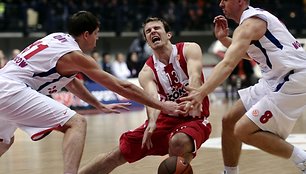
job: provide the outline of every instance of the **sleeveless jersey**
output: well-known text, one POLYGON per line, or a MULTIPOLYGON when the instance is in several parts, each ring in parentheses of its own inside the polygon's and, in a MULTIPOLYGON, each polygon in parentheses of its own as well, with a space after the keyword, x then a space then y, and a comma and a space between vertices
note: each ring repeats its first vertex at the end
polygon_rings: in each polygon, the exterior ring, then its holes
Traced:
POLYGON ((280 87, 286 80, 290 74, 294 73, 294 70, 300 69, 304 69, 306 66, 306 53, 299 42, 293 37, 281 21, 273 15, 267 11, 249 6, 243 13, 240 20, 240 24, 250 17, 257 17, 267 22, 267 28, 266 32, 264 36, 258 40, 252 41, 247 53, 252 58, 258 63, 262 73, 262 78, 266 81, 273 91, 277 91, 280 87))
POLYGON ((60 57, 70 52, 75 51, 81 51, 77 43, 71 35, 63 33, 53 33, 37 41, 30 45, 26 48, 12 60, 8 62, 6 66, 0 69, 0 76, 13 80, 16 82, 23 83, 35 90, 43 94, 48 95, 55 92, 59 91, 74 78, 75 75, 68 77, 64 77, 59 74, 56 70, 56 64, 60 57))
MULTIPOLYGON (((158 89, 159 96, 161 101, 175 101, 179 98, 188 94, 184 86, 188 86, 189 81, 189 77, 188 75, 186 58, 184 57, 183 52, 184 43, 177 43, 176 45, 172 45, 173 49, 168 65, 165 65, 156 58, 155 55, 150 56, 146 62, 146 63, 152 70, 154 74, 157 81, 158 89)), ((202 116, 209 117, 209 102, 208 97, 205 97, 202 104, 202 116)), ((204 83, 204 76, 202 72, 202 79, 204 83)))

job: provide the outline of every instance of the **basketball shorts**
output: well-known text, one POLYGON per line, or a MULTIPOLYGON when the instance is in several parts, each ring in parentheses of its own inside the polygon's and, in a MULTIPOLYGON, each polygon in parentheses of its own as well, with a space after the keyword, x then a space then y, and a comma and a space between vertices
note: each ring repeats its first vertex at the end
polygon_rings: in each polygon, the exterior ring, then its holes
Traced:
POLYGON ((148 123, 148 120, 142 125, 134 130, 129 131, 122 134, 120 138, 120 143, 119 147, 121 152, 126 160, 130 163, 140 160, 146 156, 153 155, 157 155, 162 156, 168 154, 169 142, 170 138, 176 133, 181 132, 186 134, 190 136, 194 141, 195 148, 194 155, 195 155, 197 149, 208 139, 211 132, 211 126, 208 120, 206 118, 203 122, 203 119, 195 119, 191 117, 175 117, 160 115, 156 122, 156 128, 151 138, 153 145, 152 149, 147 149, 146 147, 142 148, 141 147, 144 132, 148 123))
POLYGON ((35 141, 40 139, 49 134, 53 130, 62 126, 73 116, 77 113, 64 105, 56 101, 49 97, 39 93, 29 87, 27 87, 23 84, 12 83, 8 82, 4 82, 0 80, 0 86, 3 91, 0 95, 0 139, 5 143, 9 144, 11 139, 14 135, 15 130, 19 128, 24 131, 35 141))
POLYGON ((279 136, 284 139, 288 137, 292 130, 298 118, 303 115, 304 110, 305 112, 306 100, 306 88, 305 81, 306 73, 300 73, 296 74, 292 74, 288 82, 287 80, 277 92, 273 91, 266 81, 262 79, 255 85, 248 88, 244 89, 238 91, 241 99, 247 111, 246 114, 250 120, 251 120, 262 130, 271 132, 279 136), (297 82, 304 82, 302 83, 295 83, 297 82))

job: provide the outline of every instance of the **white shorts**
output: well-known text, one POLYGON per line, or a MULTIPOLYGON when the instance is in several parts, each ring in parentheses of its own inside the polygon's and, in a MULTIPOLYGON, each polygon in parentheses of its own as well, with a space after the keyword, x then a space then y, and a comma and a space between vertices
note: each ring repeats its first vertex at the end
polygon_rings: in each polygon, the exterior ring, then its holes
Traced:
POLYGON ((11 139, 14 135, 15 130, 19 128, 24 131, 35 141, 40 139, 48 135, 51 131, 64 125, 70 118, 76 114, 76 112, 49 97, 42 94, 22 84, 8 80, 4 81, 0 77, 0 88, 3 92, 0 92, 0 139, 5 143, 9 144, 11 139))
POLYGON ((238 91, 241 99, 247 111, 246 114, 258 127, 265 131, 271 132, 285 139, 286 139, 291 132, 294 126, 297 119, 302 115, 306 108, 306 73, 301 72, 290 75, 289 81, 285 82, 279 91, 275 92, 270 89, 272 88, 268 86, 267 82, 261 79, 257 84, 248 88, 244 89, 238 91), (295 83, 300 82, 302 83, 295 83))

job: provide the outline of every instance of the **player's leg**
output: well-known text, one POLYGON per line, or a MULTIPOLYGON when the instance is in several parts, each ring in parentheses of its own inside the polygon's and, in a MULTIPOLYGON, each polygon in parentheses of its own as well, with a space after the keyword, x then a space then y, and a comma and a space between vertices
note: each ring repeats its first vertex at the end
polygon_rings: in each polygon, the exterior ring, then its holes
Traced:
POLYGON ((291 155, 293 150, 293 146, 277 135, 268 131, 264 131, 259 128, 256 124, 245 115, 238 121, 235 130, 235 135, 245 143, 259 148, 271 154, 288 159, 289 159, 291 155))
POLYGON ((72 117, 64 124, 63 128, 66 128, 63 130, 64 134, 62 149, 63 147, 64 170, 64 173, 71 174, 76 174, 78 170, 83 151, 86 133, 86 119, 82 116, 78 114, 76 114, 76 115, 72 117))
POLYGON ((237 121, 243 116, 246 111, 243 104, 241 100, 239 99, 227 113, 222 119, 222 151, 224 166, 224 173, 227 174, 237 174, 239 173, 238 164, 241 151, 242 142, 236 137, 234 135, 234 128, 237 121))
POLYGON ((85 166, 81 167, 79 174, 87 174, 98 173, 105 174, 109 173, 115 169, 117 167, 127 162, 131 163, 139 160, 146 156, 145 152, 147 152, 148 151, 142 149, 141 147, 142 139, 146 124, 144 124, 132 131, 128 131, 122 134, 120 138, 120 145, 111 151, 106 154, 100 154, 96 157, 90 161, 85 166))
POLYGON ((257 125, 246 116, 242 116, 244 117, 237 123, 235 130, 235 134, 245 143, 256 147, 264 151, 277 156, 287 159, 291 159, 296 166, 304 173, 306 173, 306 152, 302 149, 298 148, 287 142, 282 138, 281 137, 270 132, 261 130, 257 125))
POLYGON ((189 162, 193 159, 193 155, 192 152, 196 151, 195 150, 194 147, 194 143, 192 138, 188 135, 184 133, 180 132, 175 134, 174 134, 170 140, 169 141, 169 156, 182 156, 187 161, 185 162, 191 163, 189 162))
POLYGON ((184 157, 185 161, 189 163, 195 156, 197 149, 199 149, 204 142, 208 139, 211 132, 211 126, 208 120, 198 119, 200 120, 195 120, 187 122, 182 123, 176 126, 175 130, 177 131, 171 133, 172 135, 169 140, 169 156, 180 156, 184 157))
POLYGON ((9 151, 8 150, 14 142, 14 133, 18 127, 13 123, 4 119, 0 119, 0 158, 5 152, 9 151))
MULTIPOLYGON (((295 100, 290 100, 290 95, 285 96, 286 100, 283 99, 284 95, 277 96, 276 94, 272 97, 278 99, 271 101, 268 97, 264 97, 245 114, 237 123, 235 129, 235 135, 240 139, 247 144, 249 144, 269 153, 286 159, 291 159, 300 169, 306 173, 306 167, 304 164, 306 160, 306 152, 302 149, 298 148, 287 142, 285 140, 288 136, 293 128, 298 117, 301 116, 304 110, 304 105, 300 104, 301 102, 289 104, 287 101, 303 101, 294 95, 293 99, 295 100), (284 113, 281 109, 291 112, 291 118, 288 113, 284 113), (299 107, 289 107, 293 105, 297 105, 299 107), (273 104, 276 100, 277 105, 273 104), (282 106, 280 110, 279 106, 282 106)), ((302 100, 305 97, 301 96, 302 100)))
POLYGON ((0 139, 0 157, 10 148, 14 141, 14 137, 12 137, 9 143, 5 143, 3 139, 0 139))
POLYGON ((50 133, 53 129, 58 129, 64 133, 63 143, 62 144, 63 152, 64 173, 71 174, 76 174, 79 168, 80 160, 82 155, 84 144, 86 132, 86 119, 82 116, 78 114, 74 111, 70 109, 66 106, 48 97, 28 88, 27 88, 22 91, 15 97, 19 99, 18 101, 14 101, 14 105, 10 109, 14 111, 15 122, 20 129, 26 132, 31 136, 32 140, 38 140, 43 138, 50 133))
POLYGON ((79 174, 94 174, 92 173, 99 174, 107 174, 109 173, 117 167, 127 162, 121 153, 121 152, 118 146, 115 149, 105 155, 106 154, 100 154, 80 169, 80 170, 79 174))

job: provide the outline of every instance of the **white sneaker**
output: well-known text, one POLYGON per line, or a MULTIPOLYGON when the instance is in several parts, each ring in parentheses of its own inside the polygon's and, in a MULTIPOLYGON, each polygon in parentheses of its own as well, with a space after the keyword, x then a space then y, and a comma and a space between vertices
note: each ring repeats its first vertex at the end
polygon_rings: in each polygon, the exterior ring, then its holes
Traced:
POLYGON ((302 163, 297 164, 297 167, 304 173, 302 174, 306 174, 306 161, 305 161, 302 163))

